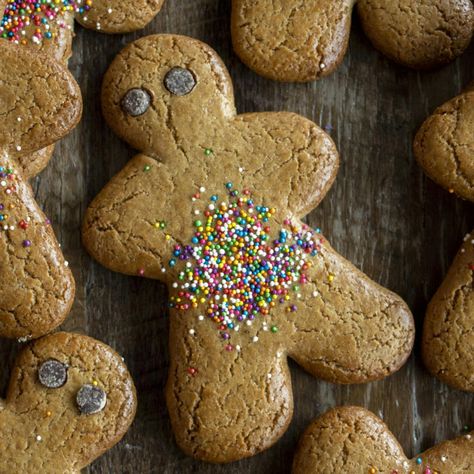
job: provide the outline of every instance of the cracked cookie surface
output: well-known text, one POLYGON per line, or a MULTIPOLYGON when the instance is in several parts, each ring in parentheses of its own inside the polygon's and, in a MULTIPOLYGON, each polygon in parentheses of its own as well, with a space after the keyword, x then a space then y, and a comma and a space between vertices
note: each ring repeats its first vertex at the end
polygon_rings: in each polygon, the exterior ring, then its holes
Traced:
POLYGON ((417 161, 429 177, 447 190, 464 199, 474 201, 474 91, 469 90, 464 93, 452 99, 441 106, 423 123, 415 138, 414 145, 414 150, 417 161))
POLYGON ((90 254, 102 264, 116 272, 163 280, 171 291, 170 338, 171 364, 167 389, 167 400, 174 433, 181 448, 190 455, 211 462, 228 462, 258 453, 276 442, 285 431, 293 415, 293 398, 288 363, 289 356, 313 375, 338 383, 356 383, 383 378, 398 369, 406 360, 413 346, 414 326, 409 309, 399 297, 369 279, 333 250, 318 230, 311 230, 300 221, 323 199, 337 173, 339 157, 332 139, 312 122, 296 114, 284 112, 236 114, 232 83, 222 61, 210 47, 194 39, 175 35, 148 36, 129 45, 114 60, 104 78, 102 97, 103 112, 112 129, 141 152, 120 171, 91 203, 84 218, 83 241, 90 254))
POLYGON ((474 232, 466 236, 463 244, 445 278, 443 283, 429 304, 425 318, 422 347, 424 362, 431 373, 446 383, 460 390, 474 391, 474 276, 474 232))
POLYGON ((474 468, 474 439, 472 433, 442 443, 434 447, 410 460, 406 456, 397 440, 384 423, 370 411, 357 407, 339 407, 329 411, 314 421, 307 429, 301 438, 293 466, 292 474, 331 474, 340 472, 398 474, 430 474, 439 473, 462 474, 471 473, 474 468))

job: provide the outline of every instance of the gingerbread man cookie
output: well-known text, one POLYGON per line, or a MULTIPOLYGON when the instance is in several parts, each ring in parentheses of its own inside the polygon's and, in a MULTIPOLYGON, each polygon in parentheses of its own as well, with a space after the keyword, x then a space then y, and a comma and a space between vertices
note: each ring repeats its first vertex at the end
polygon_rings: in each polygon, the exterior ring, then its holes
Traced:
POLYGON ((459 474, 471 473, 474 465, 474 432, 440 444, 411 460, 407 459, 400 445, 384 423, 371 412, 359 407, 339 407, 329 411, 314 421, 302 436, 293 466, 293 474, 330 474, 347 472, 369 474, 459 474))
POLYGON ((0 473, 13 473, 79 474, 82 469, 120 441, 133 421, 136 410, 136 395, 133 382, 121 357, 107 345, 86 336, 67 333, 57 333, 38 340, 25 348, 18 357, 13 371, 6 400, 0 402, 0 473))
POLYGON ((316 207, 331 186, 338 168, 338 154, 332 139, 312 122, 291 112, 236 114, 231 80, 221 59, 210 47, 194 39, 173 35, 158 35, 143 38, 126 47, 114 60, 104 79, 102 97, 104 114, 111 127, 135 148, 142 150, 98 195, 86 213, 82 238, 89 253, 107 268, 124 273, 163 280, 171 290, 171 365, 167 390, 168 407, 177 441, 186 453, 206 461, 225 462, 250 456, 272 445, 285 431, 292 417, 293 399, 287 357, 291 357, 313 375, 338 383, 359 383, 386 377, 403 365, 413 346, 414 328, 411 313, 401 298, 371 281, 332 249, 318 230, 311 230, 300 219, 316 207))
POLYGON ((474 232, 465 236, 463 244, 450 269, 443 283, 429 304, 425 319, 422 345, 424 362, 431 373, 446 383, 458 389, 474 392, 474 232))
MULTIPOLYGON (((86 27, 107 33, 128 33, 145 27, 154 17, 162 7, 164 0, 141 0, 129 1, 107 0, 63 0, 59 3, 54 0, 0 0, 0 12, 4 12, 0 22, 0 37, 8 40, 13 43, 33 47, 53 56, 66 64, 72 53, 72 41, 74 34, 74 19, 86 27)), ((54 145, 27 155, 18 155, 18 164, 23 173, 27 178, 31 178, 43 170, 50 160, 54 150, 54 145)))
POLYGON ((433 68, 449 62, 462 53, 470 43, 474 29, 474 7, 470 0, 293 0, 232 0, 232 33, 234 49, 246 65, 260 74, 273 80, 302 82, 314 80, 332 73, 343 60, 348 44, 351 25, 352 10, 356 4, 363 29, 375 47, 388 57, 403 65, 417 69, 433 68))
POLYGON ((68 70, 53 59, 42 53, 32 54, 31 50, 0 40, 0 130, 0 336, 15 338, 37 337, 50 331, 62 322, 68 313, 74 297, 74 280, 60 249, 50 224, 35 201, 34 194, 18 167, 17 156, 27 154, 52 143, 66 135, 79 121, 82 109, 80 90, 68 70))

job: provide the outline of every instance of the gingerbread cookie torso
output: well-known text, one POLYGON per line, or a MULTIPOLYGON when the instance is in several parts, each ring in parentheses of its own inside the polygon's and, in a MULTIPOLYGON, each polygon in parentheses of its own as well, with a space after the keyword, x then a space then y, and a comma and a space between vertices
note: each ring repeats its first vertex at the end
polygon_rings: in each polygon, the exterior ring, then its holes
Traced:
POLYGON ((136 395, 133 382, 121 357, 107 345, 86 336, 67 333, 57 333, 38 340, 28 346, 20 353, 13 370, 6 400, 0 402, 0 472, 30 474, 40 473, 57 474, 80 474, 80 470, 89 464, 117 443, 125 434, 132 422, 136 411, 136 395))
POLYGON ((105 76, 102 95, 104 115, 115 131, 142 153, 131 160, 94 200, 85 214, 82 239, 90 254, 106 267, 121 273, 159 279, 167 284, 171 292, 171 365, 167 390, 168 407, 177 441, 186 454, 211 462, 227 462, 255 454, 273 444, 284 433, 292 417, 293 399, 287 357, 291 357, 313 375, 335 382, 355 383, 384 378, 399 368, 410 354, 415 331, 409 309, 399 297, 373 282, 335 252, 319 232, 304 225, 300 219, 316 207, 331 185, 338 170, 338 154, 332 139, 312 122, 291 112, 236 114, 232 83, 223 62, 210 47, 194 39, 173 35, 158 35, 140 39, 124 49, 113 62, 105 76))
POLYGON ((474 465, 474 432, 440 444, 411 460, 406 457, 400 445, 384 423, 371 412, 359 407, 339 407, 329 411, 314 421, 302 436, 293 465, 293 474, 330 474, 348 472, 356 474, 466 474, 471 473, 474 465))
MULTIPOLYGON (((72 53, 72 42, 74 34, 74 19, 86 27, 107 33, 128 33, 145 27, 161 9, 165 0, 137 0, 133 1, 105 0, 64 0, 59 3, 53 0, 42 0, 40 10, 34 2, 25 2, 21 0, 5 0, 0 2, 0 12, 4 13, 0 21, 0 37, 13 43, 39 50, 66 64, 72 53)), ((54 150, 54 145, 28 154, 21 154, 17 157, 18 165, 25 177, 30 178, 35 176, 45 168, 51 158, 54 150)))
POLYGON ((297 82, 311 81, 332 73, 342 61, 348 44, 353 6, 357 4, 360 18, 365 32, 376 48, 395 61, 403 65, 417 69, 431 68, 447 63, 463 52, 470 43, 474 29, 474 7, 470 0, 304 0, 232 0, 232 34, 234 49, 244 63, 259 74, 274 80, 297 82))
POLYGON ((61 323, 68 313, 74 297, 74 281, 51 227, 35 200, 33 192, 18 166, 17 156, 34 151, 50 144, 62 137, 79 122, 82 110, 82 101, 78 86, 67 69, 48 56, 1 40, 0 45, 0 117, 0 225, 0 337, 31 338, 45 334, 61 323))

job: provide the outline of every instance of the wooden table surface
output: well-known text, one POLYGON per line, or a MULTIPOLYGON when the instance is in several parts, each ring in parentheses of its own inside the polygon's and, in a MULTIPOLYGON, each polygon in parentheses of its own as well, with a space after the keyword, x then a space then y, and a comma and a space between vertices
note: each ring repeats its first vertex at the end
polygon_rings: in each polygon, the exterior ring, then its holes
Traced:
MULTIPOLYGON (((410 457, 438 442, 462 433, 464 425, 473 425, 472 396, 449 388, 430 376, 421 364, 419 344, 426 304, 438 287, 466 232, 474 228, 472 207, 443 191, 423 175, 413 158, 412 139, 421 122, 437 106, 458 93, 473 77, 474 46, 453 64, 435 72, 417 73, 397 66, 379 54, 364 37, 355 14, 349 52, 338 72, 318 82, 296 85, 265 81, 244 66, 232 51, 230 35, 230 0, 166 0, 163 10, 145 30, 128 36, 106 36, 78 28, 70 67, 82 87, 84 98, 84 117, 77 129, 57 146, 54 161, 33 183, 38 200, 50 217, 77 281, 77 299, 63 329, 85 333, 109 344, 124 356, 138 389, 139 405, 136 421, 122 442, 89 467, 88 473, 228 473, 276 474, 289 473, 297 441, 309 421, 332 406, 351 403, 369 408, 386 421, 410 457), (295 414, 289 430, 273 448, 253 458, 225 466, 208 465, 185 457, 175 445, 165 404, 164 389, 168 366, 168 320, 165 288, 158 282, 111 273, 92 260, 81 245, 80 230, 82 217, 89 202, 118 170, 134 155, 134 151, 113 134, 101 117, 99 96, 101 79, 109 63, 125 44, 145 34, 171 32, 194 36, 212 45, 224 59, 234 81, 237 107, 240 112, 282 110, 298 112, 330 130, 341 154, 341 170, 331 191, 316 211, 309 216, 309 224, 320 227, 337 250, 376 281, 401 295, 411 307, 417 323, 418 334, 414 354, 398 373, 381 382, 357 386, 336 386, 313 378, 291 363, 295 397, 295 414)), ((13 360, 20 346, 16 341, 1 341, 0 353, 6 362, 2 367, 0 385, 4 394, 13 360)))

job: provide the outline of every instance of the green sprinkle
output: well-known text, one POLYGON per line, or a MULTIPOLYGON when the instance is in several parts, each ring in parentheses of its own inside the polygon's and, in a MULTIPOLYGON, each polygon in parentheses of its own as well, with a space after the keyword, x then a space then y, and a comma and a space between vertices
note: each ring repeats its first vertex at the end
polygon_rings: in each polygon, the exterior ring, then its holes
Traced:
POLYGON ((150 171, 151 167, 150 165, 145 165, 143 170, 145 171, 143 172, 147 172, 150 171))
POLYGON ((210 156, 213 152, 214 151, 210 148, 205 148, 204 153, 206 156, 210 156))
POLYGON ((273 333, 277 333, 278 331, 278 327, 276 326, 272 326, 271 328, 271 332, 273 333))
POLYGON ((198 227, 202 226, 202 222, 200 220, 196 220, 194 223, 195 227, 198 227))

